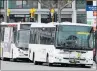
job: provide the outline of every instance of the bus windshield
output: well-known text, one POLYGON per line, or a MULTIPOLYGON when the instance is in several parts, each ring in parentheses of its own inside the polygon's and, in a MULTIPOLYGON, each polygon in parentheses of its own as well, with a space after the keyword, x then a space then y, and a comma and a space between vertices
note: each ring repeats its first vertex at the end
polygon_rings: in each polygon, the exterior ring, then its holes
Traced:
POLYGON ((89 46, 89 41, 91 33, 90 34, 91 27, 87 26, 79 26, 75 25, 77 26, 73 25, 60 25, 59 24, 58 29, 56 33, 56 42, 58 47, 61 48, 61 47, 71 49, 88 49, 93 48, 89 46))
POLYGON ((28 47, 29 42, 30 32, 29 30, 20 30, 18 36, 18 47, 26 47, 24 48, 28 47))

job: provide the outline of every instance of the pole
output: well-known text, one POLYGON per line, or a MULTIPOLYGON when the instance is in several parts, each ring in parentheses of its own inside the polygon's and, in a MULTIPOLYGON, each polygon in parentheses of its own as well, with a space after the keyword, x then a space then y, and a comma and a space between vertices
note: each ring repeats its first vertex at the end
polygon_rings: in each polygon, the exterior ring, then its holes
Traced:
POLYGON ((58 21, 60 24, 61 20, 61 12, 60 5, 60 1, 58 0, 58 21))
POLYGON ((4 15, 4 22, 7 22, 7 0, 4 0, 4 12, 5 10, 4 15))

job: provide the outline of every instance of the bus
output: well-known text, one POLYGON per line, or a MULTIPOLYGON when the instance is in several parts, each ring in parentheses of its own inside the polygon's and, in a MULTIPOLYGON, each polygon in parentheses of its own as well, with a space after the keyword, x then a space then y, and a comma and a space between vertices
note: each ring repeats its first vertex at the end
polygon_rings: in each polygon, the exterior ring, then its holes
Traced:
POLYGON ((23 23, 25 22, 21 22, 15 23, 17 22, 11 23, 2 22, 1 25, 1 37, 0 35, 1 39, 1 50, 2 48, 1 55, 1 59, 3 60, 10 59, 10 61, 16 61, 18 59, 28 59, 28 48, 30 33, 29 31, 31 24, 32 23, 28 22, 23 23))
POLYGON ((48 66, 52 66, 54 64, 78 64, 83 66, 87 66, 91 67, 93 64, 93 33, 91 32, 92 26, 90 25, 78 23, 62 22, 64 23, 56 23, 50 24, 52 23, 44 24, 39 24, 31 25, 30 34, 30 40, 28 53, 30 61, 31 60, 36 65, 40 64, 47 63, 48 66))

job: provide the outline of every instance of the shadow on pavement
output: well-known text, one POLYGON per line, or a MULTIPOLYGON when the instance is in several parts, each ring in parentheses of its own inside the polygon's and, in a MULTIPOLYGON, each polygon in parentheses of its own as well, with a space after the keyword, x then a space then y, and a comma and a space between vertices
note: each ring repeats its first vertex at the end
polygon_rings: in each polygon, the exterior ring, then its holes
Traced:
MULTIPOLYGON (((82 65, 78 65, 74 64, 76 65, 72 64, 54 64, 51 66, 48 67, 66 67, 79 68, 92 68, 87 66, 82 65)), ((44 63, 45 64, 41 64, 44 66, 48 66, 48 65, 44 63)))

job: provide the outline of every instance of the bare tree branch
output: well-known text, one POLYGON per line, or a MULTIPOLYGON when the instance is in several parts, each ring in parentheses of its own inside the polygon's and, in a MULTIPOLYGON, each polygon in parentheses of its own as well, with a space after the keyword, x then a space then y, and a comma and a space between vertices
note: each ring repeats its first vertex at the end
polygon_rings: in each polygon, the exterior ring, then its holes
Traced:
POLYGON ((67 6, 71 4, 73 4, 71 3, 75 0, 71 0, 73 1, 69 2, 60 8, 60 10, 61 10, 67 6))
POLYGON ((41 2, 41 0, 37 1, 42 5, 50 9, 50 6, 41 2))
POLYGON ((56 3, 52 3, 52 8, 55 8, 58 4, 58 2, 57 0, 54 1, 57 1, 56 3))
MULTIPOLYGON (((39 2, 42 5, 46 7, 49 8, 49 11, 51 8, 55 8, 56 6, 58 6, 58 21, 61 22, 61 10, 67 6, 73 3, 72 3, 74 0, 72 0, 69 3, 68 0, 46 0, 46 3, 43 3, 42 0, 39 0, 39 2), (54 2, 56 2, 55 4, 54 2), (64 2, 64 1, 66 1, 64 2), (46 4, 47 3, 47 4, 46 4)), ((45 1, 45 0, 44 1, 45 1)))

